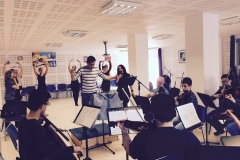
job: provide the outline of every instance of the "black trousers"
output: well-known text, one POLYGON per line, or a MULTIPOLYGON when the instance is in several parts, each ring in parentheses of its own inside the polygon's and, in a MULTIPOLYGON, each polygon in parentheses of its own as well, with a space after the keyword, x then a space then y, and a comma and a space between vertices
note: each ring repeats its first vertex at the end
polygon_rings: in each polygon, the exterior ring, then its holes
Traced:
POLYGON ((78 80, 74 80, 76 81, 71 81, 71 89, 73 93, 73 98, 76 106, 77 105, 78 105, 79 89, 79 84, 78 80))
MULTIPOLYGON (((119 99, 123 101, 123 107, 127 107, 127 105, 129 101, 128 97, 127 97, 123 91, 121 91, 117 94, 119 95, 119 99)), ((130 98, 130 94, 128 91, 127 93, 130 98)))

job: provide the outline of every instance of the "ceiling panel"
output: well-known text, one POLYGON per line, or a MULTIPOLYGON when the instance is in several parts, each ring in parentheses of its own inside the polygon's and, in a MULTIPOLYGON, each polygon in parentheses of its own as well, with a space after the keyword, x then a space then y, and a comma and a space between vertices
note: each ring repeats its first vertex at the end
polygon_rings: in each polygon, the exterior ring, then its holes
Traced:
MULTIPOLYGON (((184 39, 185 31, 185 18, 190 15, 205 12, 218 14, 220 19, 236 16, 240 14, 240 0, 151 0, 134 0, 134 1, 143 3, 143 8, 133 13, 126 16, 122 16, 103 15, 99 13, 100 8, 110 2, 110 0, 0 0, 0 50, 30 50, 35 51, 50 50, 55 48, 47 48, 46 44, 51 43, 63 43, 62 48, 56 48, 56 50, 83 50, 85 51, 102 49, 102 40, 109 41, 108 48, 115 48, 116 45, 123 45, 127 44, 127 34, 145 33, 149 34, 149 46, 161 45, 162 41, 153 41, 151 37, 161 34, 174 34, 176 38, 172 40, 184 39), (81 30, 90 32, 85 37, 66 37, 65 35, 68 30, 81 30)), ((220 35, 240 34, 240 25, 224 26, 220 26, 220 35)))

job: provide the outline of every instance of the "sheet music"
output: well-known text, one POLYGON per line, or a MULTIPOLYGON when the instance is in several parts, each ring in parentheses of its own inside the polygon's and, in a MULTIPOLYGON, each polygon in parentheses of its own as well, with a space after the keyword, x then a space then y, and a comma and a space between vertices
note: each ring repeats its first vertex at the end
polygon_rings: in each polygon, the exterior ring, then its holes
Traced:
MULTIPOLYGON (((132 109, 126 109, 126 118, 127 116, 128 120, 133 121, 141 121, 142 123, 142 120, 138 113, 137 112, 134 108, 130 108, 132 109)), ((143 112, 141 108, 137 108, 138 110, 138 111, 142 117, 144 117, 143 112)), ((128 131, 131 133, 136 133, 134 131, 130 130, 128 131)))
POLYGON ((186 129, 191 127, 197 124, 201 123, 201 122, 197 114, 194 106, 193 103, 189 103, 181 106, 178 106, 177 109, 179 115, 185 128, 186 129))
MULTIPOLYGON (((125 119, 126 119, 124 110, 119 110, 121 111, 110 111, 109 114, 109 121, 116 121, 114 122, 119 121, 125 119)), ((114 129, 114 127, 110 127, 111 135, 117 135, 122 134, 121 129, 117 126, 116 125, 114 129)))
MULTIPOLYGON (((134 108, 130 108, 132 109, 126 109, 126 118, 127 116, 128 120, 133 121, 141 121, 142 123, 142 120, 138 113, 137 112, 134 108)), ((138 108, 137 109, 142 117, 144 117, 142 109, 138 108)))
POLYGON ((75 123, 86 127, 91 128, 93 124, 94 123, 97 116, 100 110, 101 109, 89 107, 88 106, 84 106, 81 112, 78 116, 74 122, 75 123))

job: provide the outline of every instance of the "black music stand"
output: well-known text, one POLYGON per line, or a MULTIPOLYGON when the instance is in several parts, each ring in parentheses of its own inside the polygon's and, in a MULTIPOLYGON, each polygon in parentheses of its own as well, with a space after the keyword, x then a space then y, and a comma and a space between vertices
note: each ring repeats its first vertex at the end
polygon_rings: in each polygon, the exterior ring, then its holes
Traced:
POLYGON ((82 106, 81 110, 78 113, 76 117, 73 122, 79 125, 83 126, 83 130, 82 134, 84 138, 85 136, 86 148, 86 158, 83 160, 92 160, 88 155, 88 137, 87 130, 91 128, 92 127, 99 112, 101 108, 102 107, 94 106, 88 105, 90 106, 82 106))
POLYGON ((126 80, 126 84, 130 85, 130 86, 134 84, 135 80, 138 81, 138 94, 140 97, 140 89, 141 85, 149 91, 150 91, 142 82, 137 79, 137 75, 136 77, 132 76, 133 77, 128 77, 126 80))
POLYGON ((217 108, 213 102, 210 96, 209 95, 197 92, 196 92, 206 108, 205 113, 205 124, 206 132, 205 130, 206 136, 206 145, 209 145, 209 143, 214 144, 219 144, 219 142, 209 142, 208 139, 208 131, 206 118, 207 114, 207 108, 210 107, 216 109, 217 109, 217 108))

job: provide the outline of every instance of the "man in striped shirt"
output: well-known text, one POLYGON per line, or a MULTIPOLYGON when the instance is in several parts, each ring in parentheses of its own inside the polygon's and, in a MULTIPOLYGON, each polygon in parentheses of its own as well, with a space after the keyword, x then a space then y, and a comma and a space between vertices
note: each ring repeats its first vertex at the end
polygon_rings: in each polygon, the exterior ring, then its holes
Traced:
POLYGON ((104 73, 96 67, 94 67, 95 65, 96 60, 95 57, 91 56, 90 55, 87 59, 87 65, 81 68, 77 71, 77 75, 80 76, 81 76, 82 90, 82 106, 87 105, 89 105, 89 103, 91 95, 97 92, 96 85, 97 76, 98 76, 106 80, 116 79, 116 76, 108 76, 104 75, 104 73))

